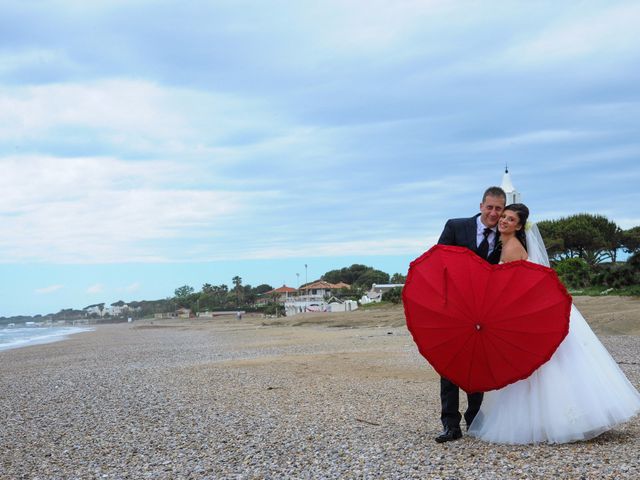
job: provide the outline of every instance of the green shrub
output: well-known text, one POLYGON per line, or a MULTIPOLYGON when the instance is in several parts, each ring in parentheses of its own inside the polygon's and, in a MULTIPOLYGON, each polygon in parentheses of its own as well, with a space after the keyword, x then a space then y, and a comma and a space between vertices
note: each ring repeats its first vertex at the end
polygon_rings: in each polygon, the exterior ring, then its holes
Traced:
POLYGON ((639 296, 640 298, 640 285, 634 285, 625 289, 625 293, 632 296, 639 296))
POLYGON ((401 296, 402 292, 402 287, 395 287, 382 294, 382 301, 389 302, 396 304, 400 304, 402 300, 401 296))
POLYGON ((591 284, 590 273, 590 268, 587 262, 580 258, 566 258, 557 262, 554 267, 562 282, 567 286, 571 288, 580 288, 588 286, 591 284))

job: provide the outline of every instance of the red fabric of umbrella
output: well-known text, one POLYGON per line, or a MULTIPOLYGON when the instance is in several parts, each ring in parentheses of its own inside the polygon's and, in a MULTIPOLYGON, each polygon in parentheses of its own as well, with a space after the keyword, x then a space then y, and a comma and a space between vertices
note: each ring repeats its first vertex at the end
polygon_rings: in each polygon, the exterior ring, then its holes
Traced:
POLYGON ((437 245, 412 262, 402 294, 408 328, 421 353, 441 376, 447 378, 469 393, 498 389, 529 376, 550 358, 568 333, 571 304, 572 299, 552 269, 525 260, 492 266, 467 248, 453 246, 437 245))

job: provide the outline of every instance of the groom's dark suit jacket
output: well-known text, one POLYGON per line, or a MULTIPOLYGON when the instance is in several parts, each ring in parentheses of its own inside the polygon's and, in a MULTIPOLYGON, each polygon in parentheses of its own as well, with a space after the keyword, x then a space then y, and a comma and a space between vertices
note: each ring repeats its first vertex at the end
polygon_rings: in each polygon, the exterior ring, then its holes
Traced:
MULTIPOLYGON (((478 254, 477 239, 477 218, 480 213, 470 218, 451 219, 447 221, 438 242, 440 244, 465 247, 478 254)), ((462 416, 459 412, 459 388, 446 378, 441 377, 440 392, 442 409, 441 414, 441 420, 445 428, 459 427, 462 416)), ((482 393, 467 394, 468 406, 464 416, 468 428, 480 409, 483 397, 482 393)), ((499 263, 500 249, 494 246, 494 250, 486 261, 493 264, 499 263)))
MULTIPOLYGON (((438 244, 440 244, 466 247, 476 253, 478 253, 477 240, 477 220, 478 214, 470 218, 465 218, 451 219, 446 222, 444 229, 438 241, 438 244)), ((490 264, 498 264, 500 256, 500 248, 495 248, 487 260, 490 264)))

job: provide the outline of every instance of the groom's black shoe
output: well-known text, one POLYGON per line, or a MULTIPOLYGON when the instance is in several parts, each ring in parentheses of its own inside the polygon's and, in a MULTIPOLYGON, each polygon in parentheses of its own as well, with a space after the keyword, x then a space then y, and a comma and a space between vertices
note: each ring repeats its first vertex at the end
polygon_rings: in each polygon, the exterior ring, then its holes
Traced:
POLYGON ((442 443, 459 439, 462 437, 462 432, 459 426, 454 427, 446 427, 444 431, 434 440, 438 443, 442 443))

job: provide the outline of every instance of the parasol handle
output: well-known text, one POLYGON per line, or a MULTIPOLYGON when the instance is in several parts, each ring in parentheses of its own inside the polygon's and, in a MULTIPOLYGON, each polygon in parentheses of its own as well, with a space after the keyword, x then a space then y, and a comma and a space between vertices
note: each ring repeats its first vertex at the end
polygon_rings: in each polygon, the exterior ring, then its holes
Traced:
POLYGON ((443 289, 444 305, 448 304, 447 303, 448 297, 448 292, 447 271, 447 267, 445 267, 443 271, 443 289))

